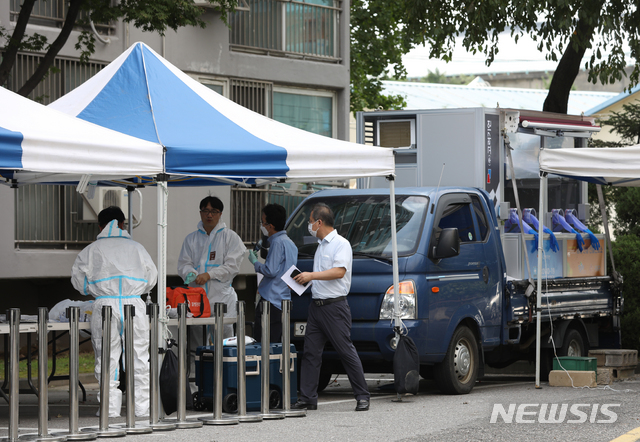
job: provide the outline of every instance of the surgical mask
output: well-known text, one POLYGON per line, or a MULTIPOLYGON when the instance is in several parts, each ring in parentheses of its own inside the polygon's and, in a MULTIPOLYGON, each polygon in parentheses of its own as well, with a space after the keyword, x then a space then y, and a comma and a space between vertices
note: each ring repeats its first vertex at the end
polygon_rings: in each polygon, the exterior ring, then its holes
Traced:
POLYGON ((261 224, 260 229, 261 231, 264 236, 268 236, 268 232, 266 228, 262 225, 261 224))
POLYGON ((308 223, 308 230, 310 234, 314 237, 317 237, 317 230, 313 230, 313 226, 317 221, 317 220, 313 223, 308 223))

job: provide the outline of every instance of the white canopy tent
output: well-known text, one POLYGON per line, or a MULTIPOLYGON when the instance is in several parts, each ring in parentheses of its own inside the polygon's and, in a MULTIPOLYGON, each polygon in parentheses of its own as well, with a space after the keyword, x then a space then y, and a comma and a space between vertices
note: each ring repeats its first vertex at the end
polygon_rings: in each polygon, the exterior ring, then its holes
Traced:
MULTIPOLYGON (((547 196, 547 174, 553 174, 602 185, 633 187, 640 186, 640 145, 619 148, 580 148, 558 149, 541 149, 539 155, 540 181, 539 213, 543 213, 547 196)), ((536 386, 539 387, 540 381, 540 337, 541 315, 542 272, 538 270, 537 275, 536 289, 538 294, 537 303, 536 372, 536 386)), ((540 231, 541 238, 538 242, 538 257, 537 268, 542 270, 542 250, 544 239, 544 232, 540 231)), ((603 213, 603 219, 607 243, 609 242, 608 224, 605 211, 603 213)), ((599 198, 602 199, 602 193, 598 187, 599 198)), ((607 244, 607 248, 611 254, 611 246, 607 244)))

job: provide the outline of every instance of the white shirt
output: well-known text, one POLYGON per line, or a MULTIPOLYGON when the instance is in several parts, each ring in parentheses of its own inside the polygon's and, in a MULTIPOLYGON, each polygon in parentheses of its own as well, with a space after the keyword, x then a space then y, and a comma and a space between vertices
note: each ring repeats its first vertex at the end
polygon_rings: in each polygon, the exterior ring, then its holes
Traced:
POLYGON ((352 265, 352 251, 351 244, 334 230, 323 239, 318 241, 319 245, 315 253, 313 269, 314 272, 319 272, 338 267, 346 268, 346 272, 343 278, 332 280, 314 280, 312 286, 312 299, 329 299, 348 295, 351 283, 352 265))

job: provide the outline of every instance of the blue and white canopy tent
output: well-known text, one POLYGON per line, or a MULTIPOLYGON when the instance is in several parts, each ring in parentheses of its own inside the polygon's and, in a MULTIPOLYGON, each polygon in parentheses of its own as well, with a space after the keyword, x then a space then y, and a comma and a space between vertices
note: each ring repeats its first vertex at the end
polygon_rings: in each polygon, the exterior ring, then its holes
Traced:
MULTIPOLYGON (((166 227, 167 185, 263 184, 280 180, 293 181, 312 181, 324 179, 345 179, 372 176, 393 176, 395 172, 393 152, 388 149, 361 145, 313 134, 275 121, 247 109, 223 97, 182 72, 143 43, 136 43, 91 79, 49 106, 65 113, 126 134, 161 144, 164 148, 164 174, 158 177, 150 176, 146 182, 158 184, 158 293, 164 293, 166 286, 166 227)), ((397 284, 397 258, 393 280, 397 284)), ((163 311, 164 296, 158 296, 163 311)))
POLYGON ((91 174, 98 180, 116 180, 139 175, 153 175, 163 171, 162 148, 159 144, 126 135, 61 113, 0 87, 0 173, 5 179, 4 184, 13 185, 50 181, 55 182, 65 181, 77 183, 83 175, 91 174))

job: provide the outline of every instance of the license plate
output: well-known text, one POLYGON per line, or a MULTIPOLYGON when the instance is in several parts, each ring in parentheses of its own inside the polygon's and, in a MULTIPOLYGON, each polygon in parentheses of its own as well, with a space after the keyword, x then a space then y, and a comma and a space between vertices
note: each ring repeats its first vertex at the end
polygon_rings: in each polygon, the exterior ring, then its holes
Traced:
POLYGON ((297 337, 301 337, 305 336, 305 334, 307 323, 305 322, 297 322, 295 323, 294 324, 294 336, 297 337))

